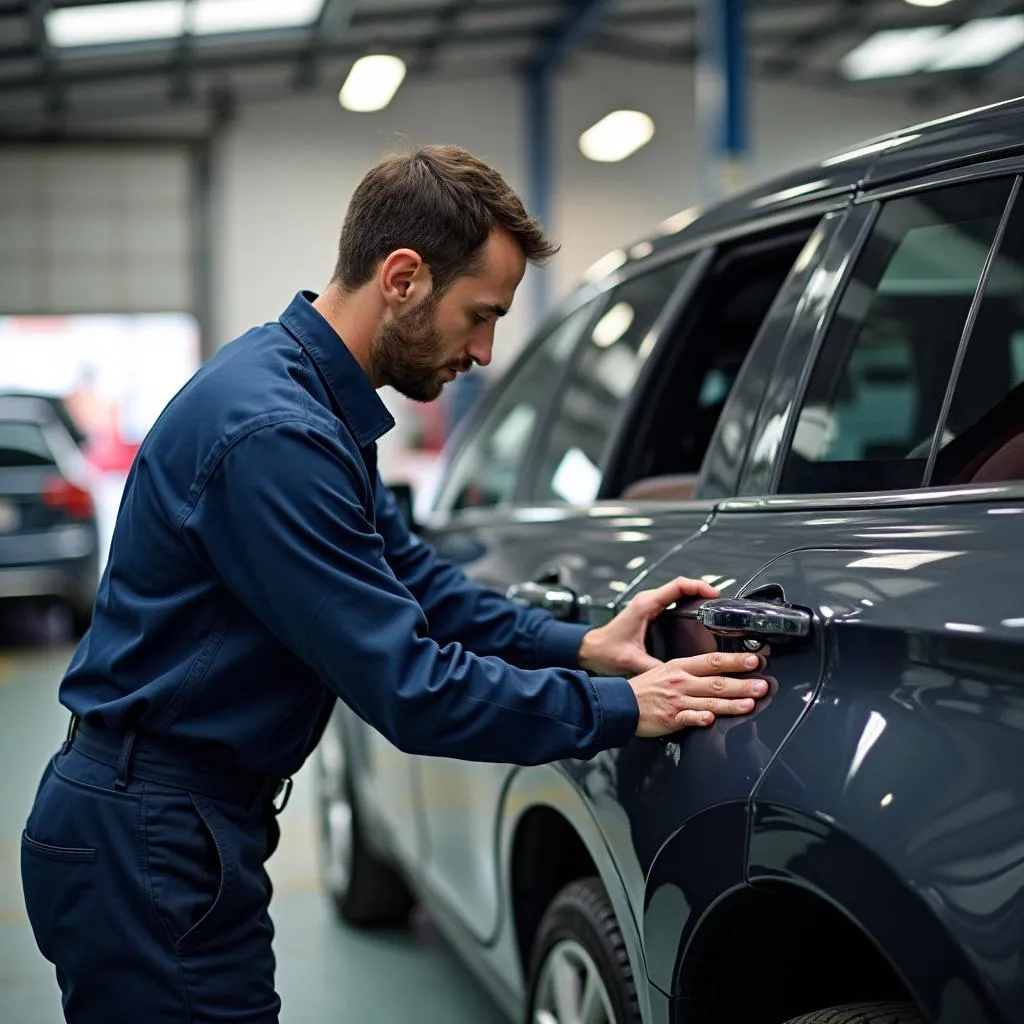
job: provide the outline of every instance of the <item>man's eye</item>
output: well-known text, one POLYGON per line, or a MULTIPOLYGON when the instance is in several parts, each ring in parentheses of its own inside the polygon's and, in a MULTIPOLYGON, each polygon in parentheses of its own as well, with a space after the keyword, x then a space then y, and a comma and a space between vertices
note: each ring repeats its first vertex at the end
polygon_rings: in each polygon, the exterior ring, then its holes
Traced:
POLYGON ((488 322, 486 317, 480 314, 474 314, 474 319, 476 323, 485 325, 488 322))

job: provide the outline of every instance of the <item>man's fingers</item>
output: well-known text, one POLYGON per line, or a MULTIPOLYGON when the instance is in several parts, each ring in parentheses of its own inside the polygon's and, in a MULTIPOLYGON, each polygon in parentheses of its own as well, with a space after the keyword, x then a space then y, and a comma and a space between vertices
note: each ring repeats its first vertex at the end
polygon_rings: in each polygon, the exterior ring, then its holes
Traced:
POLYGON ((707 654, 686 658, 673 660, 670 664, 691 675, 700 676, 717 675, 725 673, 746 673, 765 667, 766 664, 759 655, 716 651, 707 654))
POLYGON ((717 716, 746 715, 754 709, 755 703, 753 699, 749 698, 733 699, 705 698, 698 701, 700 706, 697 710, 717 716))
POLYGON ((669 605, 685 597, 700 597, 711 599, 718 597, 720 593, 704 581, 678 577, 658 588, 637 595, 657 613, 669 605))
POLYGON ((769 688, 767 682, 762 679, 724 677, 717 676, 713 677, 688 677, 682 681, 680 689, 687 697, 709 697, 731 699, 750 697, 758 698, 767 694, 769 688))
POLYGON ((714 723, 714 715, 708 712, 688 709, 679 712, 675 719, 675 727, 679 729, 690 727, 707 727, 714 723))

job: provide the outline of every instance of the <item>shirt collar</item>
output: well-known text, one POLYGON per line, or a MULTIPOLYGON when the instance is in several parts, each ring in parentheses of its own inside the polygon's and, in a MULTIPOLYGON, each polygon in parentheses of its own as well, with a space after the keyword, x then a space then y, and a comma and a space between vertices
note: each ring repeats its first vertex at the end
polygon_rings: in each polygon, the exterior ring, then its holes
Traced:
POLYGON ((368 447, 395 426, 395 421, 380 398, 365 372, 328 322, 312 305, 317 293, 305 290, 297 293, 279 320, 299 342, 314 362, 328 385, 348 426, 361 447, 368 447))

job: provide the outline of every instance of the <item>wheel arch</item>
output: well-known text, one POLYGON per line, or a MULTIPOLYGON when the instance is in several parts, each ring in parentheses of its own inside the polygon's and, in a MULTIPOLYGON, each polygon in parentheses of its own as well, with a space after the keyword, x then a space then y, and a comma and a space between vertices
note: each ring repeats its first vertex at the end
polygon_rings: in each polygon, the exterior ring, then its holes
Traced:
POLYGON ((650 1019, 646 972, 641 933, 632 910, 625 883, 587 799, 570 778, 554 764, 516 771, 506 791, 502 805, 500 851, 504 909, 518 961, 519 983, 525 988, 530 953, 544 907, 538 904, 577 877, 575 871, 586 870, 600 878, 616 916, 628 954, 644 1019, 650 1019), (546 857, 545 839, 554 835, 553 841, 565 845, 562 857, 546 857), (535 890, 533 905, 522 900, 524 885, 535 890))

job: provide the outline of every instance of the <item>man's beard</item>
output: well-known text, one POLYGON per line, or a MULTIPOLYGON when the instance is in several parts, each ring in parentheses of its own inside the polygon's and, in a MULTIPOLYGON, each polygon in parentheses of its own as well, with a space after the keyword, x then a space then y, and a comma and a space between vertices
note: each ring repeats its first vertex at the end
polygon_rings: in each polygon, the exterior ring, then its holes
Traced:
POLYGON ((371 371, 375 381, 389 385, 408 398, 420 402, 430 402, 440 397, 444 383, 444 371, 450 368, 440 362, 443 350, 443 340, 435 322, 436 301, 428 298, 409 313, 397 320, 383 321, 379 327, 370 352, 371 371))

